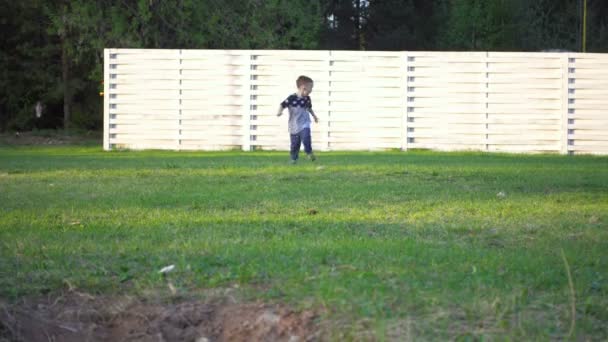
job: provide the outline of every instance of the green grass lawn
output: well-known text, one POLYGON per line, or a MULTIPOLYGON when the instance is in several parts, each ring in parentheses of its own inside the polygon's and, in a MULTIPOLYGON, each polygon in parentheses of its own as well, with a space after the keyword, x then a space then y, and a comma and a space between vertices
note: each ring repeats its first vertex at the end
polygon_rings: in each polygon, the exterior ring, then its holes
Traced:
POLYGON ((319 153, 319 161, 288 165, 288 153, 270 152, 102 152, 98 146, 29 147, 0 146, 0 298, 11 300, 75 288, 85 292, 110 295, 127 293, 142 296, 168 292, 166 281, 157 271, 171 263, 177 267, 168 276, 180 295, 189 295, 217 289, 237 288, 246 299, 285 303, 297 309, 312 308, 321 313, 322 325, 332 333, 356 339, 372 336, 378 339, 418 338, 423 339, 464 338, 565 339, 573 328, 572 339, 608 339, 608 157, 425 152, 319 153), (566 259, 574 287, 569 287, 566 259))

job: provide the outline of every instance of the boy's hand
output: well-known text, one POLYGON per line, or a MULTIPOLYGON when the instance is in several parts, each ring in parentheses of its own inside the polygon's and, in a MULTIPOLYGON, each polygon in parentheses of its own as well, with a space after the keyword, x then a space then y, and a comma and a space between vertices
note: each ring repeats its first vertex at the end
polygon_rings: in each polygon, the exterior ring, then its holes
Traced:
POLYGON ((315 115, 314 119, 315 123, 319 123, 317 122, 319 121, 317 117, 315 115))

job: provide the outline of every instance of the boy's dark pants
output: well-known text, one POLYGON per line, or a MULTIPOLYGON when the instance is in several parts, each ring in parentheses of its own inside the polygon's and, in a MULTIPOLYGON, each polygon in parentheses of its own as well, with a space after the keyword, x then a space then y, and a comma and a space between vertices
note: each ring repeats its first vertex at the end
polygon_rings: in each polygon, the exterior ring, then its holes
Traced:
POLYGON ((290 150, 291 160, 297 160, 299 155, 300 147, 303 143, 306 154, 312 153, 311 140, 311 135, 310 128, 306 128, 295 134, 290 134, 291 146, 290 150))

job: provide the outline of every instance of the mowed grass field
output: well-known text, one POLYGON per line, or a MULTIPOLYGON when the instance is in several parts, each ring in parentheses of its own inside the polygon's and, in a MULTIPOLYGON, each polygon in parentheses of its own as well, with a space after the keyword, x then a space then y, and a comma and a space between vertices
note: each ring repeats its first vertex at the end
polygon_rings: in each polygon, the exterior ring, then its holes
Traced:
POLYGON ((0 297, 13 303, 21 298, 58 293, 70 289, 98 295, 191 296, 229 289, 243 300, 283 303, 297 309, 312 309, 320 313, 319 324, 331 339, 472 339, 479 338, 608 340, 608 157, 428 152, 424 151, 396 152, 318 153, 319 161, 289 165, 287 152, 104 152, 97 146, 0 146, 0 297), (158 274, 161 267, 176 265, 166 278, 158 274))

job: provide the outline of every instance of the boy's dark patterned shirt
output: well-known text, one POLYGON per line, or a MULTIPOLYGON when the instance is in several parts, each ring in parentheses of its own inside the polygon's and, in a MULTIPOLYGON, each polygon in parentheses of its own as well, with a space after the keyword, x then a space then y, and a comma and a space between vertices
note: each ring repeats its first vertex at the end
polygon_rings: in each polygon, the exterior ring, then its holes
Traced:
POLYGON ((298 97, 297 94, 292 94, 284 100, 281 104, 282 108, 288 108, 289 114, 288 125, 288 129, 290 134, 296 134, 306 128, 310 128, 311 123, 309 110, 313 108, 312 107, 311 98, 308 96, 298 97))

